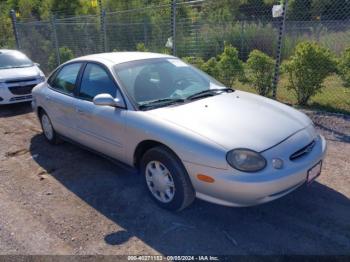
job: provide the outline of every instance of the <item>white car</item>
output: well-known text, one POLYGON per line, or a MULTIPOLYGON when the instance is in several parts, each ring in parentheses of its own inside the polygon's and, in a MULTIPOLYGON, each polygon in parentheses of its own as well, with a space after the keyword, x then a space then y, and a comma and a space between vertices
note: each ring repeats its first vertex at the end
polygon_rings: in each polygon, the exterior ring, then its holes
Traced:
POLYGON ((45 76, 43 72, 39 69, 38 65, 34 63, 24 54, 18 51, 14 50, 10 50, 0 49, 0 104, 7 104, 30 101, 32 100, 32 96, 31 92, 34 87, 41 82, 45 81, 45 76))

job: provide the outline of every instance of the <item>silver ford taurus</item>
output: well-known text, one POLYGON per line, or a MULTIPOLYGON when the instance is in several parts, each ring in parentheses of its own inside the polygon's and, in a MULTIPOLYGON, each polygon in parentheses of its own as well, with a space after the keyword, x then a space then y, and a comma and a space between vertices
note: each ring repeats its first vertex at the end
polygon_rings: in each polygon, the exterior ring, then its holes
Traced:
POLYGON ((58 67, 45 82, 35 87, 33 91, 33 107, 39 117, 45 137, 51 143, 55 144, 61 139, 72 141, 138 169, 144 178, 145 185, 153 199, 162 207, 172 210, 180 210, 191 204, 195 197, 214 203, 229 206, 248 206, 264 203, 278 198, 287 194, 305 183, 311 183, 321 172, 322 162, 326 149, 325 139, 316 133, 312 121, 304 114, 281 103, 253 94, 227 88, 210 76, 172 56, 152 53, 126 52, 90 55, 72 60, 58 67))

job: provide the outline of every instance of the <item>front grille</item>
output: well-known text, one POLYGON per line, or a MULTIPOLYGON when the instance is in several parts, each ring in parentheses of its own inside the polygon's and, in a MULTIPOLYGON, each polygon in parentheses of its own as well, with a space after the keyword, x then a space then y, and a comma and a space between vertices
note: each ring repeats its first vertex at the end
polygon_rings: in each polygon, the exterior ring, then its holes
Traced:
POLYGON ((17 95, 21 95, 30 94, 32 90, 36 85, 37 84, 33 84, 29 85, 21 86, 16 86, 8 87, 8 88, 12 94, 17 95))
POLYGON ((292 161, 302 157, 306 155, 311 152, 315 144, 315 143, 314 139, 313 141, 304 147, 294 153, 290 156, 290 160, 292 160, 292 161))
POLYGON ((14 97, 10 99, 10 102, 17 101, 25 100, 30 99, 32 99, 32 95, 26 95, 28 96, 24 96, 14 97))
POLYGON ((13 84, 27 82, 37 81, 37 79, 35 78, 24 78, 20 79, 16 79, 4 81, 6 82, 4 83, 13 84))

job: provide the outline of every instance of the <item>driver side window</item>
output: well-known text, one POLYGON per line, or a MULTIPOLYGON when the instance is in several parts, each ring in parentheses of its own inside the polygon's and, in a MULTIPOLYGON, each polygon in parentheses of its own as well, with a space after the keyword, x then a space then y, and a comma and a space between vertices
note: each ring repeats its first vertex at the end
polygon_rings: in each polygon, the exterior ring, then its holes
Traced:
POLYGON ((80 98, 88 100, 92 100, 96 95, 105 93, 109 94, 113 97, 117 97, 116 96, 117 87, 104 68, 96 64, 89 63, 85 68, 81 84, 79 95, 80 98))

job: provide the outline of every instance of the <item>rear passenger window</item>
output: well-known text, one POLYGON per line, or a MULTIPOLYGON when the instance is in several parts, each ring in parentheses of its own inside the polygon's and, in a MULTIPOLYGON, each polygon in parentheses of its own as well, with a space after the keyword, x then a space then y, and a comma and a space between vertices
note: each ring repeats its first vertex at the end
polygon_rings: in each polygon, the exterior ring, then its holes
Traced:
POLYGON ((80 88, 79 96, 84 99, 91 100, 98 94, 105 94, 105 93, 109 94, 113 97, 117 96, 116 95, 117 88, 113 81, 109 76, 105 69, 98 65, 94 64, 88 64, 85 69, 84 72, 80 88))
POLYGON ((53 88, 59 91, 69 94, 73 94, 78 75, 82 64, 80 63, 76 63, 72 64, 69 64, 63 67, 56 75, 54 79, 50 83, 52 87, 53 88))

